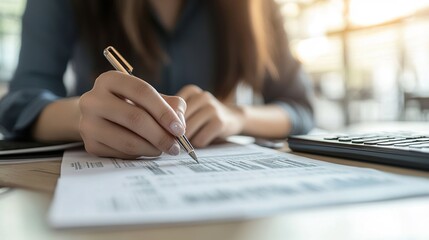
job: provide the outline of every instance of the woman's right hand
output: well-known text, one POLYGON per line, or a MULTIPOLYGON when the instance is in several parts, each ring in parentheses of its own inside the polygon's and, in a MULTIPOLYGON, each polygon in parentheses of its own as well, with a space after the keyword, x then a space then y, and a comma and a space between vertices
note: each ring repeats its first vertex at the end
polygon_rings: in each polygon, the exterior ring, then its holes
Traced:
POLYGON ((80 97, 79 104, 81 115, 79 130, 87 151, 91 154, 99 156, 129 159, 134 159, 140 156, 157 156, 164 152, 173 155, 179 154, 180 148, 174 137, 183 135, 185 131, 184 115, 186 108, 186 102, 181 97, 160 95, 150 84, 138 78, 116 71, 110 71, 100 75, 96 80, 92 89, 80 97))

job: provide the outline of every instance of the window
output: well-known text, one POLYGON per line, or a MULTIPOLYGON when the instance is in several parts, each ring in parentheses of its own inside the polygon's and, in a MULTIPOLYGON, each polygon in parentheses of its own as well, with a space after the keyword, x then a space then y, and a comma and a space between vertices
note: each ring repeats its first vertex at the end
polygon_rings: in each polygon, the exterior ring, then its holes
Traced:
POLYGON ((281 4, 285 19, 285 27, 288 31, 295 54, 303 63, 307 71, 312 75, 317 97, 316 106, 316 117, 319 127, 330 129, 336 129, 351 124, 364 121, 395 120, 421 120, 429 116, 422 116, 422 105, 408 100, 425 98, 429 97, 429 36, 427 30, 429 26, 429 0, 276 0, 281 4))
POLYGON ((25 0, 0 0, 0 83, 10 80, 15 69, 17 63, 20 44, 21 21, 21 17, 24 9, 25 4, 25 0))

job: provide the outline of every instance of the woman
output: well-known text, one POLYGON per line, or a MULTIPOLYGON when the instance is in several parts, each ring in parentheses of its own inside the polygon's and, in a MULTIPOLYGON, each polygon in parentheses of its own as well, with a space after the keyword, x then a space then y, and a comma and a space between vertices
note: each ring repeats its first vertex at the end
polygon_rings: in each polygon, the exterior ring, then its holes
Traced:
POLYGON ((313 125, 308 83, 297 61, 291 56, 278 7, 273 0, 218 0, 214 1, 196 0, 109 0, 87 1, 29 0, 23 17, 22 42, 19 63, 8 93, 0 102, 0 122, 7 138, 33 138, 40 141, 65 140, 70 141, 83 140, 87 151, 95 155, 132 159, 142 155, 154 156, 164 152, 174 155, 179 154, 179 147, 173 137, 185 133, 195 147, 203 147, 218 139, 237 134, 271 138, 282 138, 288 135, 307 132, 313 125), (142 79, 115 72, 102 55, 103 49, 110 45, 115 46, 135 69, 134 74, 142 79), (256 106, 238 106, 232 102, 237 84, 242 82, 250 86, 264 98, 264 104, 256 106), (72 64, 76 77, 75 91, 67 93, 62 79, 68 62, 72 64), (135 105, 127 103, 124 99, 130 99, 135 105))

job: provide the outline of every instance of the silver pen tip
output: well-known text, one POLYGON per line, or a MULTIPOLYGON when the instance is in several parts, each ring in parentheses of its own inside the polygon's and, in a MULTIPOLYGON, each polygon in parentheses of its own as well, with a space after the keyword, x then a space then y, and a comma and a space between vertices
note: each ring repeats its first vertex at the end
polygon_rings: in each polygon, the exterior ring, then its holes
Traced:
POLYGON ((190 151, 192 152, 189 152, 189 154, 198 164, 199 162, 197 156, 194 151, 190 151))

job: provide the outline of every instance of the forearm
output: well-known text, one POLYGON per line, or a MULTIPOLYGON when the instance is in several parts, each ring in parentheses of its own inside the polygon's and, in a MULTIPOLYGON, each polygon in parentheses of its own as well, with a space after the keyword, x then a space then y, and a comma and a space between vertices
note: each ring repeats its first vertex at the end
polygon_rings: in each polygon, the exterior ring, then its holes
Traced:
POLYGON ((43 110, 34 124, 32 133, 34 139, 41 141, 80 141, 81 137, 79 131, 80 112, 78 103, 79 99, 77 96, 72 98, 62 99, 54 102, 46 106, 43 110))
POLYGON ((288 135, 292 127, 290 119, 286 111, 279 106, 272 104, 274 105, 254 106, 245 106, 240 108, 242 113, 243 125, 242 134, 256 137, 273 138, 283 138, 288 135))

